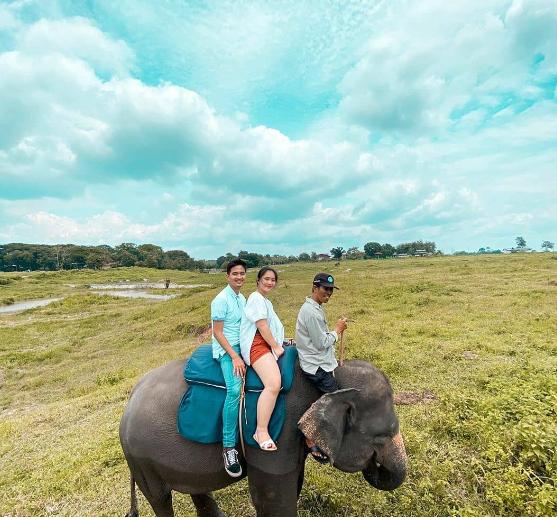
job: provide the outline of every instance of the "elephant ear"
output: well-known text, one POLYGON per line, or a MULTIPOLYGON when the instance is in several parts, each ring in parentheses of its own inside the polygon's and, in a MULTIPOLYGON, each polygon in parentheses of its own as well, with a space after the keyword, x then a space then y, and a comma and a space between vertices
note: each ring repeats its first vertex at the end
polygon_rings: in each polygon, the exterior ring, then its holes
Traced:
POLYGON ((352 388, 348 388, 325 394, 320 397, 302 416, 298 423, 298 427, 305 436, 316 443, 319 448, 327 454, 332 465, 341 446, 347 421, 350 417, 350 412, 355 410, 355 401, 359 390, 352 388))

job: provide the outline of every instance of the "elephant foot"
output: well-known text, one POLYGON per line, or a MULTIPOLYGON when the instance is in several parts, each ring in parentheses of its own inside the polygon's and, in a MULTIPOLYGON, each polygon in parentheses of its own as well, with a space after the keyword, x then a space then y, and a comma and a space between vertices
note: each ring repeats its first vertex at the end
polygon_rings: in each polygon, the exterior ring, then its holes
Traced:
POLYGON ((196 508, 198 517, 227 517, 225 513, 221 511, 211 494, 196 494, 191 496, 192 500, 196 508))

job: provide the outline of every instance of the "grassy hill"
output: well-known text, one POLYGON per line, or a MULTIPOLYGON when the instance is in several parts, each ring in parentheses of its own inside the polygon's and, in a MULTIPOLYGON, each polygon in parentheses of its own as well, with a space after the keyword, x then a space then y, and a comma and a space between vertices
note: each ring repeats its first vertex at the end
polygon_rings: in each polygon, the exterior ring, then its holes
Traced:
MULTIPOLYGON (((409 476, 404 486, 389 494, 371 489, 360 474, 350 475, 308 460, 306 482, 299 505, 300 516, 419 515, 441 516, 548 515, 557 513, 557 254, 526 255, 447 257, 377 261, 343 261, 339 265, 311 263, 279 266, 279 285, 271 297, 288 335, 293 336, 296 315, 315 273, 324 268, 333 273, 340 288, 325 308, 331 322, 343 314, 353 320, 346 334, 347 357, 369 360, 384 370, 403 399, 419 403, 397 406, 409 457, 409 476)), ((124 515, 129 505, 128 471, 118 440, 118 424, 129 392, 142 373, 173 359, 187 356, 203 338, 209 323, 209 302, 224 284, 224 275, 133 268, 102 271, 0 274, 0 304, 45 297, 63 297, 59 302, 18 314, 0 316, 0 516, 66 515, 124 515), (118 281, 157 281, 167 277, 177 283, 211 285, 188 290, 168 290, 178 298, 163 302, 102 296, 91 292, 89 284, 118 281)), ((220 505, 230 515, 253 516, 246 480, 216 494, 220 505)), ((189 496, 174 494, 176 515, 195 515, 189 496)), ((255 273, 250 271, 244 290, 246 295, 254 289, 255 273)), ((140 515, 153 515, 141 494, 140 515)))

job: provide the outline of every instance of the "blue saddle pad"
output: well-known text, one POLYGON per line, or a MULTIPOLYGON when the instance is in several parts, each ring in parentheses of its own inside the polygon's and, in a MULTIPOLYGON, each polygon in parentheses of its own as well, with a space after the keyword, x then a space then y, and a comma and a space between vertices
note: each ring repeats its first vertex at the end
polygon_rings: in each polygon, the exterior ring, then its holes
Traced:
MULTIPOLYGON (((186 439, 207 444, 222 442, 222 411, 226 395, 226 388, 219 362, 212 358, 212 345, 202 345, 192 355, 184 366, 184 377, 189 386, 182 398, 178 408, 177 421, 178 432, 186 439)), ((269 425, 269 432, 274 441, 278 441, 285 419, 285 395, 290 389, 293 382, 297 351, 294 346, 285 346, 285 352, 278 362, 281 373, 281 389, 269 425)), ((245 409, 242 419, 244 440, 248 445, 257 446, 253 438, 256 427, 257 400, 263 388, 263 384, 253 368, 248 367, 246 375, 245 398, 245 409)))

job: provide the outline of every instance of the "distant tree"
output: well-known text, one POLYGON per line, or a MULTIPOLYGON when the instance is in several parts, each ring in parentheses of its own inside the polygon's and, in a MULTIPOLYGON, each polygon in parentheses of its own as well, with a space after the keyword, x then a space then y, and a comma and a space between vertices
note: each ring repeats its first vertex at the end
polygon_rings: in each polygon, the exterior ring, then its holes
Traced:
POLYGON ((161 261, 161 264, 164 269, 173 269, 180 270, 193 269, 195 266, 193 259, 189 255, 189 254, 182 250, 170 250, 165 252, 161 261))
POLYGON ((554 243, 546 240, 547 241, 543 241, 541 246, 544 251, 549 251, 554 249, 554 243))
POLYGON ((164 253, 161 247, 151 244, 142 244, 137 247, 139 258, 137 265, 140 266, 154 268, 161 268, 163 263, 164 253))
POLYGON ((16 249, 6 254, 6 263, 9 269, 20 270, 31 269, 33 262, 33 254, 29 251, 25 249, 16 249))
POLYGON ((128 267, 135 266, 140 259, 140 255, 136 245, 133 243, 123 243, 115 247, 115 258, 119 266, 128 267))
POLYGON ((526 247, 526 243, 525 239, 521 236, 519 236, 515 238, 516 245, 517 247, 522 248, 526 247))
POLYGON ((241 251, 238 253, 238 257, 246 262, 248 268, 255 268, 259 266, 262 262, 262 256, 256 253, 245 251, 241 251))
POLYGON ((342 257, 344 252, 344 248, 339 246, 331 249, 330 252, 334 259, 340 260, 342 257))
POLYGON ((371 241, 373 242, 369 242, 364 245, 364 249, 365 257, 368 258, 376 258, 376 253, 380 253, 383 254, 383 250, 381 245, 379 242, 375 242, 371 241))
POLYGON ((70 269, 79 269, 85 267, 87 263, 88 256, 90 252, 89 248, 85 246, 68 246, 67 260, 66 261, 70 269))
POLYGON ((384 257, 392 257, 396 252, 396 248, 390 244, 386 243, 382 245, 381 250, 383 254, 384 257))
POLYGON ((111 262, 111 257, 107 250, 100 247, 89 249, 86 259, 86 264, 88 268, 95 269, 99 269, 110 264, 111 262))
POLYGON ((117 252, 116 257, 118 265, 122 267, 131 267, 135 265, 137 258, 131 253, 125 250, 121 250, 117 252))
POLYGON ((303 252, 299 254, 298 259, 300 261, 301 261, 305 262, 310 261, 311 258, 309 254, 304 252, 303 252))
POLYGON ((312 251, 310 255, 311 261, 316 261, 317 259, 317 253, 314 251, 312 251))
POLYGON ((364 257, 364 253, 357 248, 359 247, 350 247, 346 252, 346 258, 350 260, 362 259, 364 257))
POLYGON ((413 255, 415 254, 417 250, 424 250, 428 253, 435 253, 436 249, 436 244, 432 241, 425 241, 420 240, 411 242, 399 244, 396 248, 397 253, 413 255))
POLYGON ((218 257, 216 261, 216 267, 220 269, 225 269, 228 262, 238 257, 229 252, 226 255, 218 257))
POLYGON ((56 259, 56 268, 57 270, 64 269, 65 267, 67 257, 68 247, 63 245, 56 245, 55 247, 56 259))

